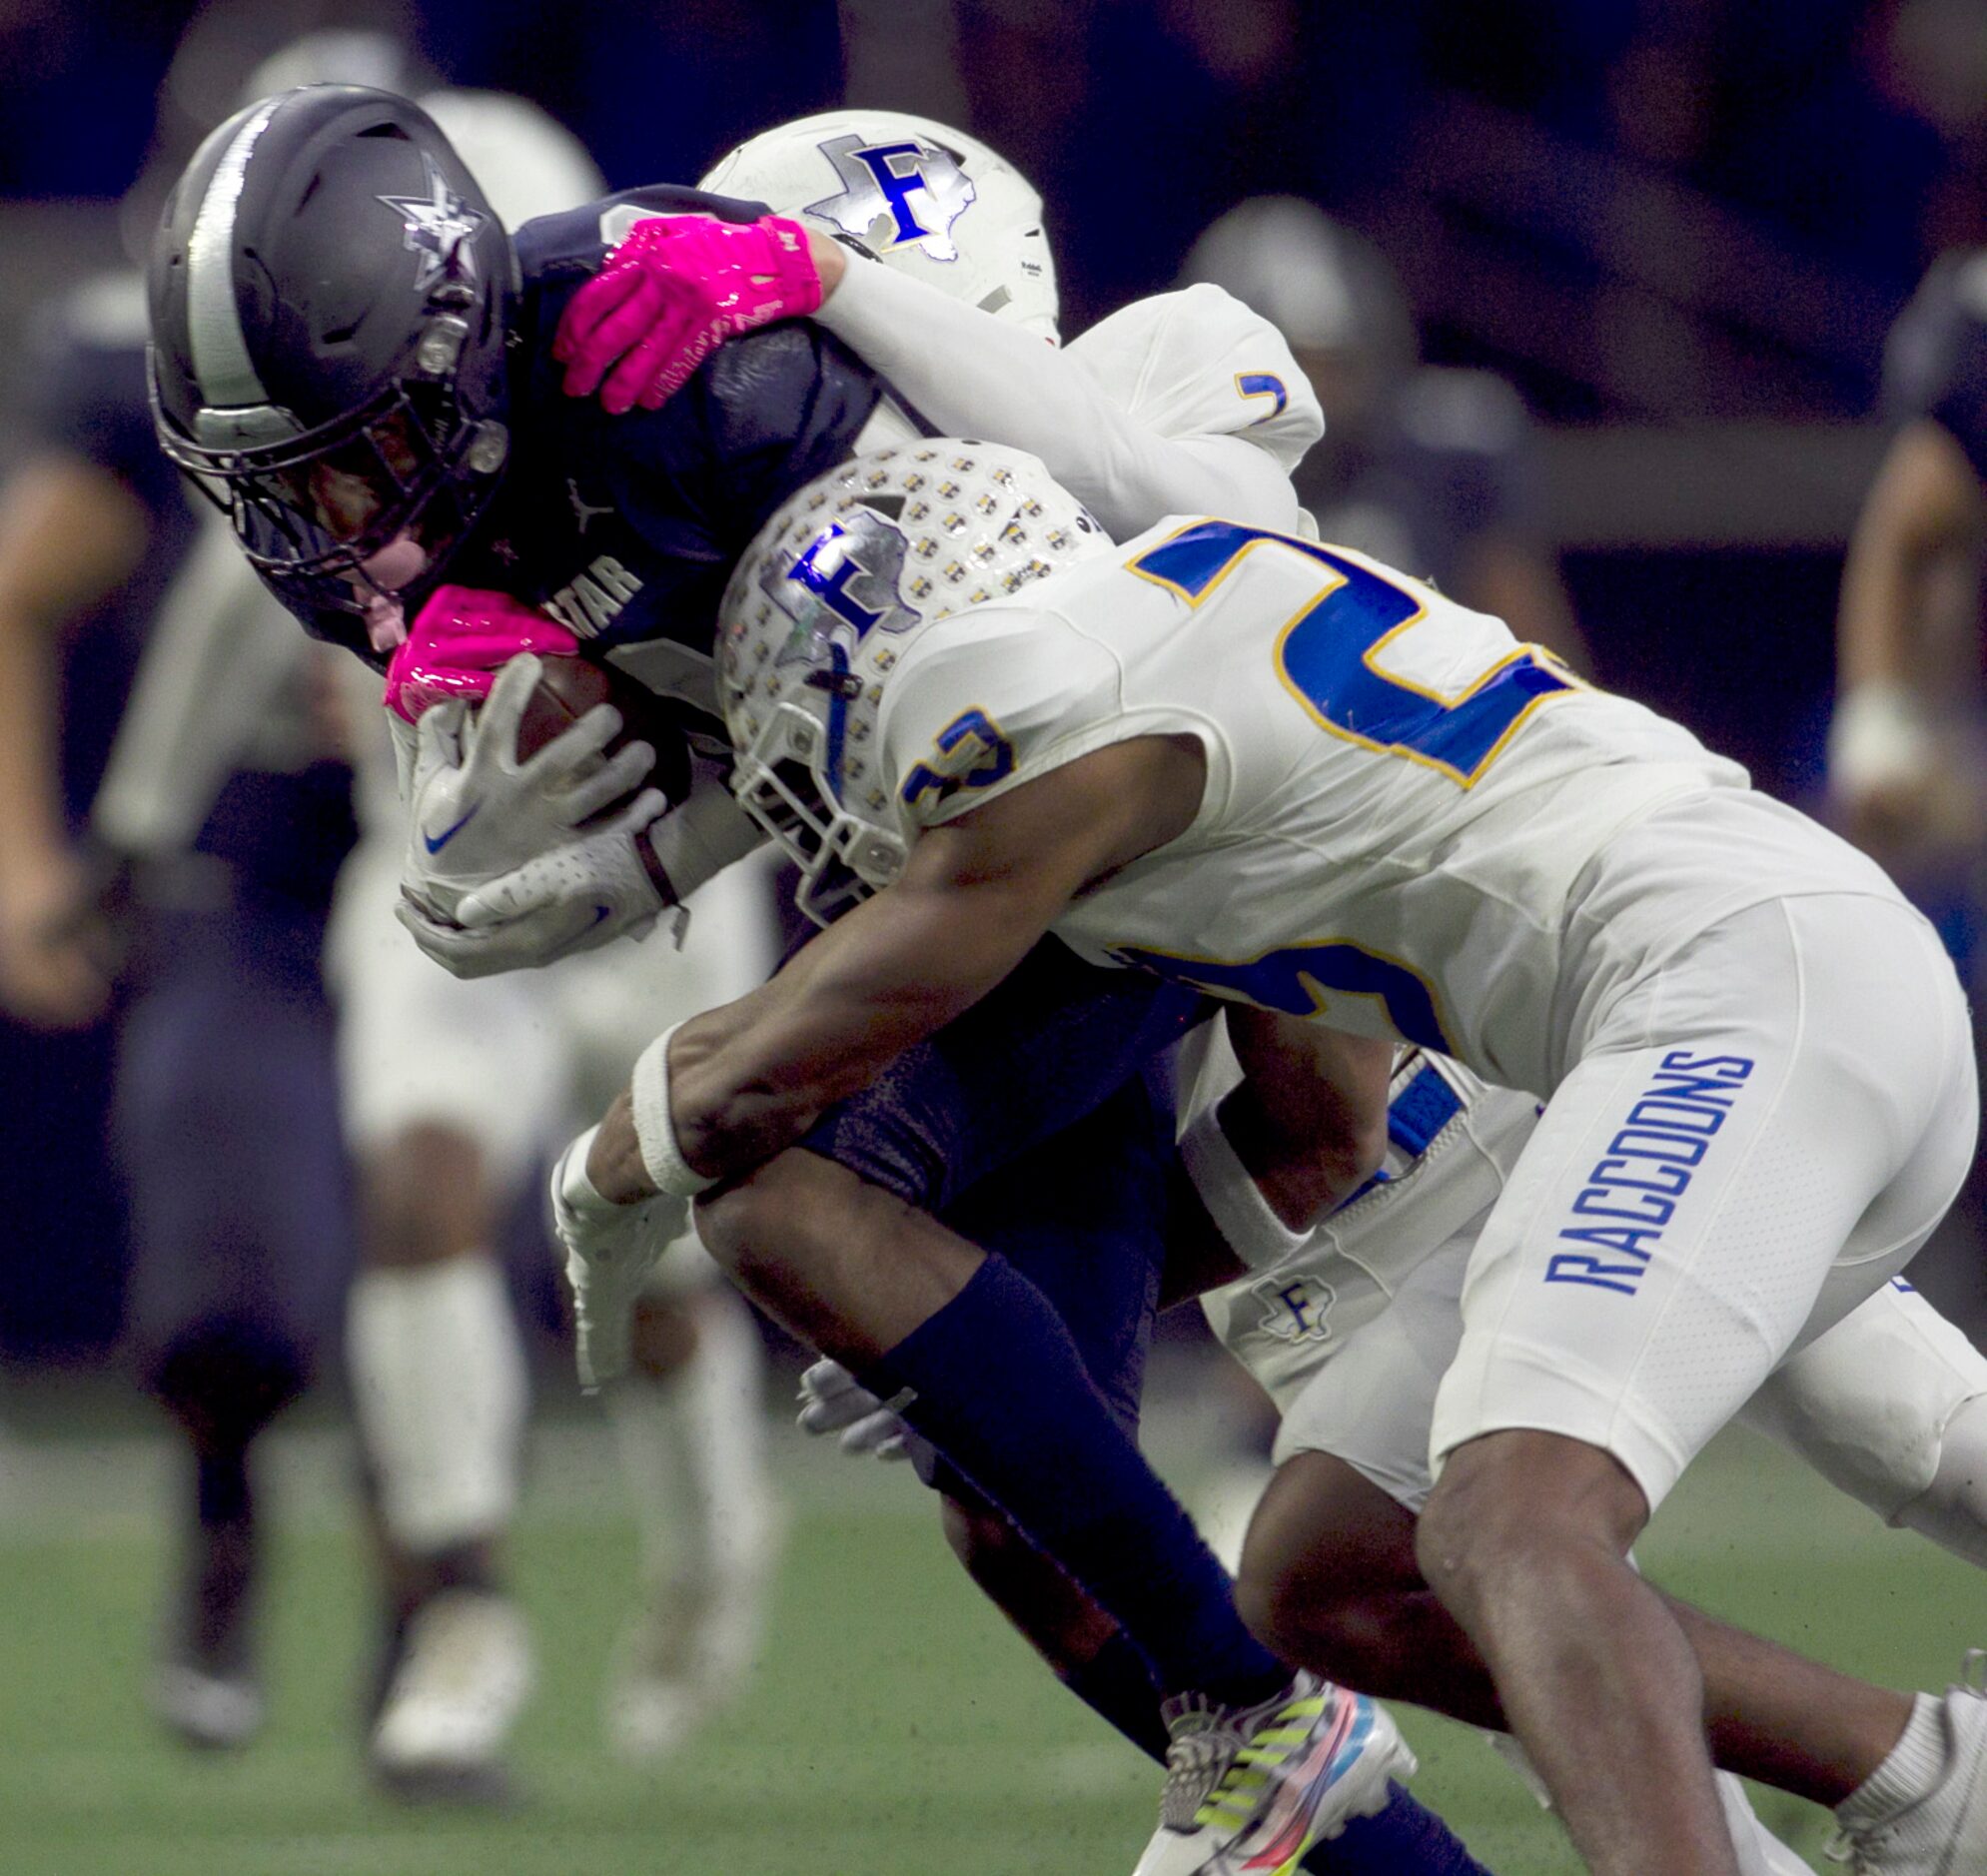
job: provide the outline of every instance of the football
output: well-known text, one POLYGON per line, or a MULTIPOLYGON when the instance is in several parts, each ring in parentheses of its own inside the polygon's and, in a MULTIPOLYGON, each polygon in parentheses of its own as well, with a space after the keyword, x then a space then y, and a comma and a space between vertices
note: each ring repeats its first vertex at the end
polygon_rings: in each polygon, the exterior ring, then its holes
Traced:
MULTIPOLYGON (((543 670, 519 721, 516 745, 519 760, 530 758, 599 703, 611 703, 621 714, 622 726, 604 752, 613 755, 631 741, 645 741, 655 750, 655 761, 643 784, 660 787, 673 804, 688 793, 688 749, 684 734, 666 703, 638 680, 615 668, 578 655, 542 655, 543 670)), ((613 813, 628 797, 624 796, 601 811, 603 815, 613 813)))

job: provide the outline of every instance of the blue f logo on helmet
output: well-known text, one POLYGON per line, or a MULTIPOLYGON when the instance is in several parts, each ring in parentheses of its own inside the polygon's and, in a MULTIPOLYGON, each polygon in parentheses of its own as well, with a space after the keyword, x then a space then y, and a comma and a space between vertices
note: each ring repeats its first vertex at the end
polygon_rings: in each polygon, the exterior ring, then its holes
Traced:
POLYGON ((977 190, 951 154, 935 144, 912 140, 870 144, 850 134, 823 142, 819 147, 844 183, 842 193, 805 205, 804 213, 825 218, 857 242, 874 241, 878 224, 888 220, 892 230, 882 244, 885 249, 916 243, 934 260, 954 262, 960 253, 950 234, 951 227, 976 199, 977 190))
POLYGON ((806 629, 817 613, 806 601, 807 594, 852 631, 857 642, 872 629, 902 630, 916 622, 916 616, 901 601, 898 588, 909 546, 904 534, 874 509, 858 505, 828 524, 766 589, 797 622, 795 656, 819 634, 806 629))

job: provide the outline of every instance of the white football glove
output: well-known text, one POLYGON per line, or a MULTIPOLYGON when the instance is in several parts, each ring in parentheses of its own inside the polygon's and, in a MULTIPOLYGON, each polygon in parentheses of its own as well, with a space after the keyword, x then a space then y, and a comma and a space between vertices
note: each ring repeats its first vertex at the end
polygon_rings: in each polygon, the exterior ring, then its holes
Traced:
POLYGON ((666 800, 659 790, 647 789, 610 820, 528 860, 503 876, 463 896, 455 915, 467 932, 486 936, 493 944, 505 940, 514 925, 528 932, 552 913, 577 926, 577 937, 564 948, 568 951, 590 949, 622 935, 643 937, 671 902, 659 891, 638 847, 646 829, 666 811, 666 800))
POLYGON ((872 1454, 885 1463, 910 1458, 907 1442, 911 1431, 902 1419, 836 1362, 822 1358, 804 1372, 800 1383, 798 1423, 803 1431, 816 1436, 839 1432, 838 1446, 851 1455, 872 1454))
POLYGON ((581 1133, 560 1156, 549 1181, 555 1232, 566 1254, 566 1274, 574 1299, 577 1365, 581 1388, 590 1393, 625 1371, 629 1361, 631 1308, 664 1249, 689 1231, 689 1201, 661 1194, 626 1206, 609 1202, 597 1192, 586 1172, 586 1158, 598 1129, 596 1125, 581 1133))
POLYGON ((661 791, 647 788, 607 821, 460 898, 455 919, 436 918, 404 894, 395 913, 425 953, 460 978, 476 978, 514 970, 535 968, 623 937, 642 937, 670 902, 659 893, 636 848, 647 827, 667 810, 661 791))
MULTIPOLYGON (((636 740, 606 759, 601 752, 621 727, 620 713, 607 703, 596 706, 524 762, 516 758, 518 724, 543 667, 540 659, 527 653, 506 663, 473 720, 463 704, 436 705, 421 717, 408 785, 410 824, 402 877, 403 895, 432 925, 447 928, 465 895, 571 839, 580 824, 639 786, 654 764, 653 747, 636 740)), ((651 821, 664 805, 658 793, 643 791, 651 821)))

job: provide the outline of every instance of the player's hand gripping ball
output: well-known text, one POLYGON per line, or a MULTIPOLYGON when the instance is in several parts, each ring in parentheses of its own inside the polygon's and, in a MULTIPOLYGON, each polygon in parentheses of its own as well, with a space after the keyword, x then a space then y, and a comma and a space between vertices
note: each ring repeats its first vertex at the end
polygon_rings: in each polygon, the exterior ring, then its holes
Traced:
POLYGON ((688 793, 689 758, 684 736, 659 698, 642 683, 615 668, 582 656, 576 635, 543 612, 503 593, 444 584, 424 604, 389 666, 383 703, 412 724, 438 703, 460 701, 479 706, 488 699, 497 672, 514 657, 528 652, 541 659, 541 674, 523 706, 514 734, 514 759, 526 763, 599 704, 611 704, 620 716, 619 727, 598 752, 609 763, 633 742, 645 743, 654 753, 654 766, 609 800, 602 814, 623 806, 642 785, 656 785, 673 803, 688 793))

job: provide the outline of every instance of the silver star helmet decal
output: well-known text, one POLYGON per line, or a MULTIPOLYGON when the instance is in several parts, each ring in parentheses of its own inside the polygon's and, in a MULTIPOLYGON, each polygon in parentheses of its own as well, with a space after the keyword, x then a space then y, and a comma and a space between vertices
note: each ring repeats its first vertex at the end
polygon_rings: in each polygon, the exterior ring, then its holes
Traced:
POLYGON ((976 198, 975 187, 951 154, 933 145, 912 140, 870 145, 853 133, 819 145, 843 182, 843 192, 806 205, 802 213, 825 220, 877 253, 914 245, 935 261, 954 262, 960 253, 949 230, 976 198))
POLYGON ((457 273, 474 278, 476 271, 474 250, 468 243, 489 217, 471 206, 450 185, 430 154, 422 152, 428 196, 381 196, 376 198, 402 217, 405 248, 418 257, 416 291, 423 291, 447 274, 457 273))

